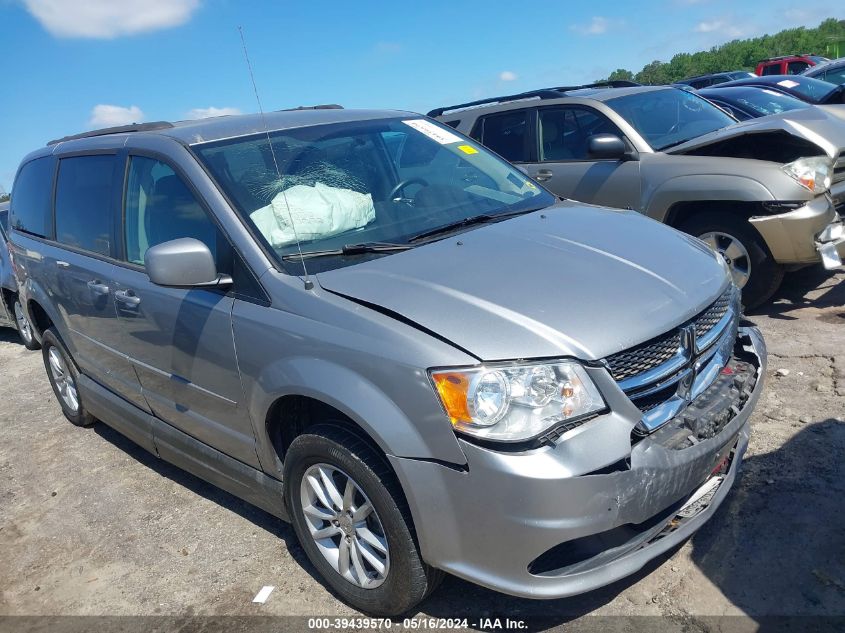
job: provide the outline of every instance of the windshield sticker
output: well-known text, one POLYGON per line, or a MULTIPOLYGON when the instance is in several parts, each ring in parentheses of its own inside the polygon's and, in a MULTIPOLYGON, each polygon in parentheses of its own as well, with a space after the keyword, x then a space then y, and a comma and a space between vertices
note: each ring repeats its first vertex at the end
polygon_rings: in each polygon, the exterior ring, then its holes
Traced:
POLYGON ((430 122, 422 119, 416 119, 414 120, 405 120, 403 123, 426 135, 433 140, 442 145, 459 142, 463 139, 445 130, 430 122))
POLYGON ((464 153, 470 155, 479 153, 477 149, 469 145, 460 145, 456 148, 458 149, 464 153))
POLYGON ((778 82, 779 83, 777 84, 787 88, 793 88, 799 85, 799 83, 791 80, 785 80, 778 82))

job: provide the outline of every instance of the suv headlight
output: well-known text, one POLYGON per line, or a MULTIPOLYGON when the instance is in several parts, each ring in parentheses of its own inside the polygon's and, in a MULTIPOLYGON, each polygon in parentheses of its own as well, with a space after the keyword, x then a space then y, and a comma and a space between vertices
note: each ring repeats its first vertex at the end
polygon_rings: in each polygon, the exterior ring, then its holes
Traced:
POLYGON ((790 163, 783 165, 782 170, 803 186, 814 193, 822 193, 829 189, 831 183, 832 167, 831 161, 825 157, 808 157, 799 159, 790 163))
POLYGON ((563 422, 575 420, 602 410, 607 406, 582 365, 571 360, 552 363, 490 365, 464 369, 433 369, 430 374, 444 408, 454 428, 458 431, 484 439, 513 442, 530 439, 563 422))

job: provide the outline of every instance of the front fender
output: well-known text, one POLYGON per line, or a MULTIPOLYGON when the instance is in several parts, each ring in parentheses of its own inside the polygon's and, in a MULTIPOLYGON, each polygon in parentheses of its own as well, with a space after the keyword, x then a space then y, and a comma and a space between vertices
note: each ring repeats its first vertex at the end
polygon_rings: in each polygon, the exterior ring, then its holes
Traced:
POLYGON ((295 395, 312 398, 335 408, 359 425, 378 445, 385 454, 413 458, 434 459, 463 465, 467 461, 441 408, 424 402, 427 398, 436 406, 435 395, 427 383, 422 390, 419 381, 408 380, 404 410, 386 393, 360 373, 329 361, 316 358, 299 356, 281 359, 265 367, 247 392, 250 415, 255 422, 260 460, 268 474, 281 474, 281 464, 277 457, 264 422, 273 404, 281 397, 295 395), (408 412, 409 408, 415 413, 412 420, 408 412))
POLYGON ((776 199, 771 191, 760 182, 750 177, 727 175, 690 175, 671 178, 661 183, 652 189, 644 191, 645 208, 647 216, 665 222, 670 208, 676 203, 683 202, 703 201, 758 202, 776 199))

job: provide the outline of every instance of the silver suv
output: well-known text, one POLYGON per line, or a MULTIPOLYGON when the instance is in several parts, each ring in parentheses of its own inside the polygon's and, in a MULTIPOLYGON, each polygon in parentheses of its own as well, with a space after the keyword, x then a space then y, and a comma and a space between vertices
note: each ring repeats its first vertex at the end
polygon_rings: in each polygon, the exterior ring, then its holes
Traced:
POLYGON ((614 82, 583 87, 560 87, 439 108, 429 114, 481 142, 518 166, 558 195, 580 201, 635 210, 702 239, 728 261, 747 308, 755 307, 773 296, 787 269, 820 262, 828 268, 838 268, 845 253, 845 232, 834 207, 837 203, 845 211, 845 146, 841 121, 821 111, 802 113, 800 121, 767 118, 740 124, 719 108, 692 92, 668 86, 651 87, 614 82))
POLYGON ((24 158, 12 193, 11 238, 24 303, 42 347, 47 374, 66 418, 80 427, 102 420, 153 453, 292 523, 308 557, 338 595, 363 612, 394 615, 407 611, 436 587, 444 571, 509 594, 547 599, 581 593, 628 575, 689 536, 714 514, 736 477, 749 438, 749 417, 764 383, 765 347, 757 329, 741 318, 737 292, 723 259, 694 239, 633 212, 559 201, 511 165, 452 129, 413 113, 315 108, 248 116, 102 130, 56 141, 24 158))

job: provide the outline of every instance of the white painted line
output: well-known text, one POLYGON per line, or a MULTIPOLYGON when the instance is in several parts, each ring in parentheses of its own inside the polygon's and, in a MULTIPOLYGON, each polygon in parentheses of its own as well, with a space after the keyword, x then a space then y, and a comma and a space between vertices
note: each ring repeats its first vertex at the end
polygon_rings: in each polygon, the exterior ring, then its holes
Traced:
POLYGON ((258 593, 255 597, 252 602, 255 603, 264 604, 275 587, 273 586, 264 586, 258 593))

